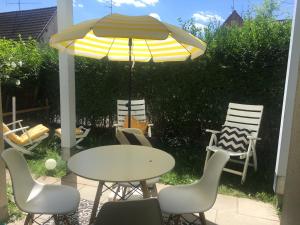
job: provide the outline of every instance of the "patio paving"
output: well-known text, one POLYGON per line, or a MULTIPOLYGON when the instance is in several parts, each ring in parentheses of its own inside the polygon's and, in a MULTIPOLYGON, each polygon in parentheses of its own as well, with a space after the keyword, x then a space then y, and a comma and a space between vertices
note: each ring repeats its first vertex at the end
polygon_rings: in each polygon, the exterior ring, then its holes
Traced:
MULTIPOLYGON (((257 201, 249 199, 230 196, 219 194, 217 198, 216 202, 212 209, 205 213, 208 225, 278 225, 280 224, 276 209, 270 204, 257 201)), ((74 176, 75 175, 68 175, 62 179, 50 177, 42 177, 38 178, 38 181, 49 184, 64 184, 72 186, 77 188, 81 194, 81 198, 92 201, 94 200, 95 195, 97 187, 97 182, 74 176)), ((102 196, 101 201, 102 203, 107 201, 109 197, 110 193, 106 191, 102 196)), ((24 223, 24 221, 17 221, 8 225, 20 225, 24 223)), ((157 184, 158 191, 167 186, 162 184, 157 184)))

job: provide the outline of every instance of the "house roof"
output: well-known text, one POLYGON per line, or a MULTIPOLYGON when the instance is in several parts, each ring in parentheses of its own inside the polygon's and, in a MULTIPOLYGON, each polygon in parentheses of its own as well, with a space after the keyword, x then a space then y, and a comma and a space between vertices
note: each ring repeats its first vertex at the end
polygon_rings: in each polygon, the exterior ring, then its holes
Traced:
POLYGON ((230 26, 235 25, 242 26, 243 24, 243 18, 238 14, 236 10, 233 10, 233 11, 229 17, 227 18, 223 24, 225 26, 230 26))
POLYGON ((28 10, 0 13, 0 38, 17 39, 19 38, 19 33, 23 39, 27 39, 31 37, 38 40, 40 36, 49 22, 56 13, 57 9, 56 7, 49 7, 47 8, 43 8, 28 10))

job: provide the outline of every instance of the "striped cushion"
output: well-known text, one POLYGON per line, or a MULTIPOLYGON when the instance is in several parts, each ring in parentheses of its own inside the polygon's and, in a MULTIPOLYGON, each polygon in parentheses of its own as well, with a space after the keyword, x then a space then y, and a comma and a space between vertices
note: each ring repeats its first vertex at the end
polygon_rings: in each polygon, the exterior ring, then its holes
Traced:
POLYGON ((247 152, 248 147, 249 143, 249 139, 246 137, 252 134, 251 133, 248 129, 226 126, 224 126, 220 134, 217 146, 225 150, 236 152, 247 152))

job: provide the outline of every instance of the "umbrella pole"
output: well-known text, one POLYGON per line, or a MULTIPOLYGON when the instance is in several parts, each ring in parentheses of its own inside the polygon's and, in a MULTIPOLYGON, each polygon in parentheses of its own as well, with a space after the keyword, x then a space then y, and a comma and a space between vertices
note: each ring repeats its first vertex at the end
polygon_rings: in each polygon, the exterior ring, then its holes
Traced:
POLYGON ((132 51, 132 38, 129 38, 129 64, 130 68, 129 79, 128 88, 129 92, 128 103, 128 127, 131 128, 131 103, 132 87, 132 79, 133 69, 131 53, 132 51))

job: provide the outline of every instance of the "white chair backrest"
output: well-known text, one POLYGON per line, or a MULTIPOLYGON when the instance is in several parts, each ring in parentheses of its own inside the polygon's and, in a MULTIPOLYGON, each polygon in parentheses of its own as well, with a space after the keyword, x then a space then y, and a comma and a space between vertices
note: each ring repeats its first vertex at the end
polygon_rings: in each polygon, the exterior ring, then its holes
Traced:
POLYGON ((207 165, 204 172, 202 177, 198 183, 201 187, 201 188, 204 192, 202 193, 205 193, 208 206, 208 210, 213 205, 215 201, 217 196, 217 192, 222 171, 226 164, 229 160, 230 156, 229 155, 226 151, 218 150, 220 151, 215 152, 209 160, 208 159, 207 165))
POLYGON ((233 127, 244 128, 250 130, 253 136, 257 138, 259 131, 263 112, 263 105, 249 105, 243 104, 229 103, 226 119, 224 125, 233 127))
POLYGON ((139 200, 123 201, 118 201, 108 202, 103 205, 95 221, 94 225, 163 225, 162 215, 158 200, 154 198, 139 200))
POLYGON ((28 168, 28 166, 24 157, 20 152, 14 149, 8 149, 10 150, 5 150, 1 155, 5 162, 9 170, 11 176, 13 187, 15 200, 18 206, 22 209, 24 209, 24 207, 28 199, 35 184, 35 182, 32 177, 28 168))
MULTIPOLYGON (((131 100, 131 116, 133 116, 139 121, 145 122, 146 120, 145 101, 144 99, 140 100, 131 100)), ((128 114, 128 110, 127 103, 128 105, 128 100, 117 100, 117 116, 118 124, 123 125, 125 118, 128 114)))

